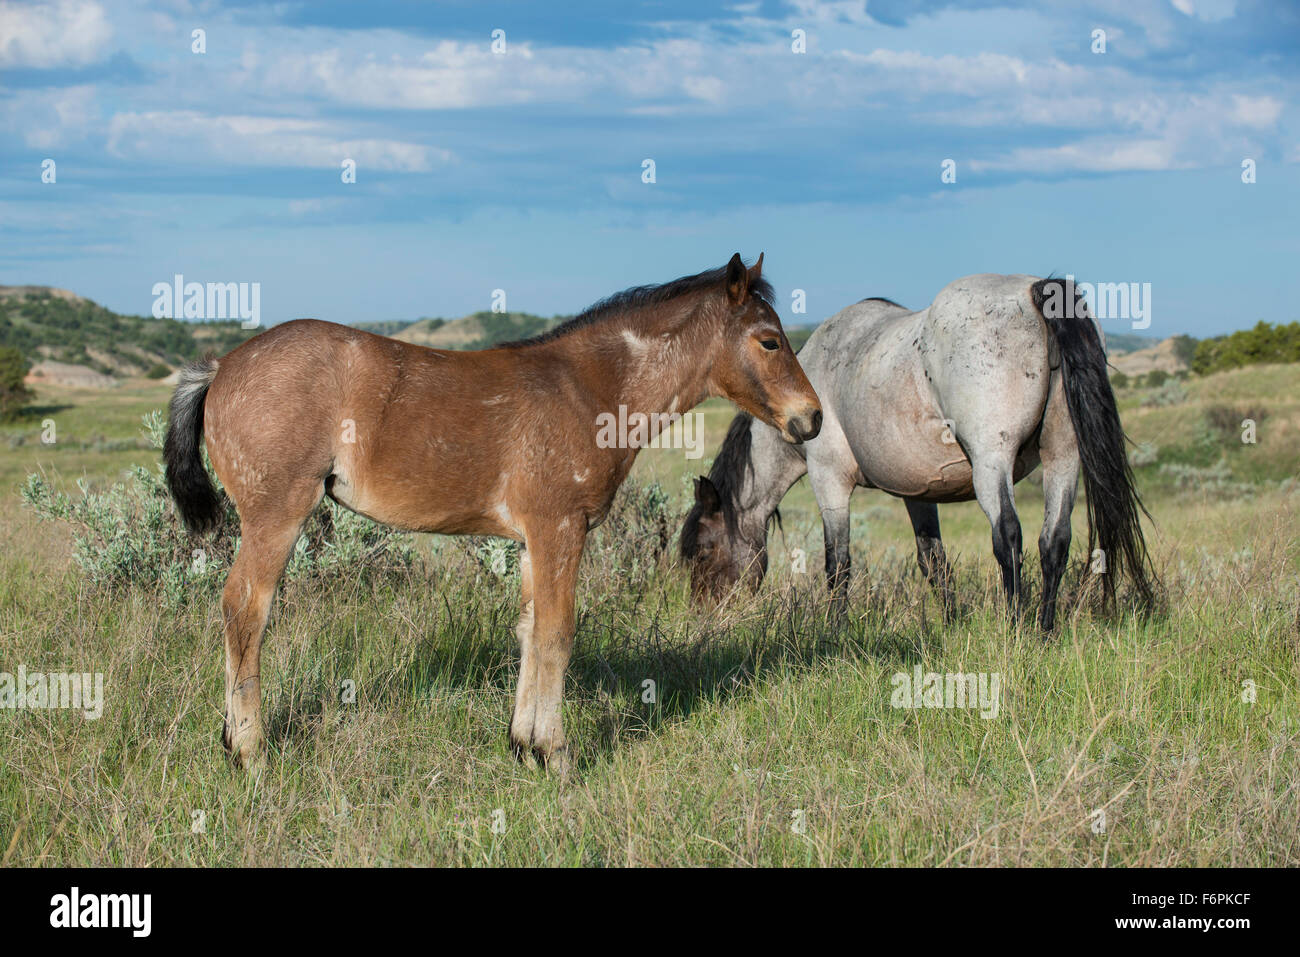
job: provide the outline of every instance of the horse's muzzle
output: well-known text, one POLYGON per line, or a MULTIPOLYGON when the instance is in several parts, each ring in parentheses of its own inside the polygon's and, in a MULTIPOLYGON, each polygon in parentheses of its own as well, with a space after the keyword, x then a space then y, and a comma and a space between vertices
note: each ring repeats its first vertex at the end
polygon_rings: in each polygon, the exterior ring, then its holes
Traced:
POLYGON ((820 432, 823 418, 821 409, 817 409, 809 415, 790 417, 787 422, 786 429, 795 442, 804 442, 815 438, 820 432))

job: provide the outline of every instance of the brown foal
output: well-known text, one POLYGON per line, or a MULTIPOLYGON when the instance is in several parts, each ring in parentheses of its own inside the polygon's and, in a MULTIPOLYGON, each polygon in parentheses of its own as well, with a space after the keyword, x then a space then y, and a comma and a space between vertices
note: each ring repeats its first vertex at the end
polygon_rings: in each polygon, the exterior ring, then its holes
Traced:
POLYGON ((628 422, 648 416, 650 438, 671 413, 684 413, 707 397, 723 395, 797 444, 820 431, 821 408, 770 304, 771 286, 761 278, 762 257, 747 269, 737 253, 724 268, 616 294, 543 336, 480 351, 457 352, 425 348, 322 321, 298 320, 276 326, 217 359, 187 366, 172 401, 165 453, 169 487, 187 525, 197 533, 213 527, 221 506, 201 459, 204 436, 213 466, 239 512, 242 540, 222 595, 227 662, 224 744, 243 767, 259 764, 262 756, 260 650, 274 591, 305 523, 324 495, 375 521, 410 531, 503 536, 523 543, 519 674, 510 737, 519 755, 562 769, 568 764, 561 709, 564 676, 573 645, 575 582, 588 531, 602 521, 639 448, 602 448, 597 418, 625 407, 628 422))

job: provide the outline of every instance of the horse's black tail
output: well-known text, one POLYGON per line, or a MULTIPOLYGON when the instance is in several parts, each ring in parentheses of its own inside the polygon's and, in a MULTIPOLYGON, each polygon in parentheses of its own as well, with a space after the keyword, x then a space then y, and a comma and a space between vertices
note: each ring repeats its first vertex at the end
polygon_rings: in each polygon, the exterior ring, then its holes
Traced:
POLYGON ((1073 280, 1046 279, 1033 283, 1030 296, 1053 337, 1059 350, 1065 394, 1079 449, 1087 501, 1089 529, 1089 556, 1099 546, 1105 563, 1103 586, 1106 599, 1113 597, 1114 578, 1123 571, 1128 574, 1142 602, 1151 605, 1155 580, 1140 523, 1141 513, 1150 517, 1138 494, 1126 452, 1126 440, 1108 377, 1106 356, 1098 331, 1073 280))
POLYGON ((208 357, 187 365, 180 372, 178 385, 170 403, 168 428, 163 452, 167 484, 185 525, 193 532, 200 534, 216 528, 222 513, 222 503, 202 460, 203 409, 207 392, 218 371, 218 361, 214 358, 208 357))

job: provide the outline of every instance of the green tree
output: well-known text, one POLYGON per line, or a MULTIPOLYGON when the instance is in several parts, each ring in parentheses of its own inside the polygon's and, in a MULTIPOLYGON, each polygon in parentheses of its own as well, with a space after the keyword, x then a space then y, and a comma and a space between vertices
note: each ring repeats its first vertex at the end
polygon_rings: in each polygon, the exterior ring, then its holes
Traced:
POLYGON ((1192 370, 1201 376, 1256 363, 1284 363, 1300 361, 1300 321, 1278 326, 1260 320, 1253 328, 1202 341, 1197 344, 1192 362, 1192 370))
POLYGON ((1184 363, 1190 366, 1194 358, 1198 343, 1196 339, 1187 335, 1179 335, 1173 337, 1173 344, 1175 355, 1184 363))
POLYGON ((34 393, 25 385, 26 364, 20 351, 12 347, 0 347, 0 420, 5 420, 15 417, 18 411, 34 397, 34 393))

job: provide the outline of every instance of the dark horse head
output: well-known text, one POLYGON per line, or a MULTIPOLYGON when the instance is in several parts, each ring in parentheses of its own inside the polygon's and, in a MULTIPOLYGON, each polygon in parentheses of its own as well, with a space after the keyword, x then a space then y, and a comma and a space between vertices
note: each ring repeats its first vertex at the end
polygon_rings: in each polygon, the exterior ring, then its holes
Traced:
MULTIPOLYGON (((742 581, 752 590, 758 587, 766 573, 768 564, 767 539, 769 516, 741 507, 740 499, 746 480, 753 478, 751 447, 753 418, 742 413, 734 419, 708 476, 695 478, 695 502, 684 523, 681 538, 682 555, 690 570, 692 594, 695 601, 720 599, 742 581)), ((770 516, 780 522, 779 511, 770 516)))

